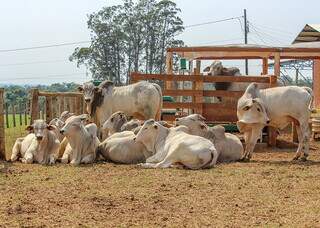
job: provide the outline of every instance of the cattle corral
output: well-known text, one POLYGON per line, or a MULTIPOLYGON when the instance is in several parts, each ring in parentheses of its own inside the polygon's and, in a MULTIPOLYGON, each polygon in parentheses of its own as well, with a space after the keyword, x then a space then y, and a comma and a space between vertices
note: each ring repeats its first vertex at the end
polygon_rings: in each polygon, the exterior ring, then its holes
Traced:
MULTIPOLYGON (((149 227, 162 226, 184 226, 189 227, 200 226, 217 227, 228 226, 232 227, 249 226, 303 226, 314 227, 320 225, 319 215, 320 211, 319 202, 320 185, 318 181, 320 172, 318 142, 312 142, 313 150, 308 162, 292 161, 292 149, 279 149, 267 147, 257 148, 252 161, 248 163, 219 164, 213 169, 193 171, 181 169, 157 170, 146 170, 133 165, 119 165, 103 162, 75 167, 61 164, 57 164, 53 166, 29 165, 5 162, 0 163, 0 188, 3 196, 0 201, 0 226, 53 226, 57 227, 68 226, 101 226, 145 226, 149 227)), ((222 47, 212 47, 209 53, 205 48, 194 47, 189 49, 169 49, 167 60, 168 72, 160 75, 132 73, 131 82, 142 80, 159 80, 164 82, 163 94, 170 96, 192 96, 192 102, 164 102, 163 109, 185 109, 204 115, 208 122, 237 122, 235 104, 213 103, 206 103, 203 97, 226 97, 239 98, 243 91, 204 90, 204 83, 225 82, 256 82, 263 83, 270 87, 275 87, 280 68, 280 58, 313 58, 319 63, 320 50, 306 50, 247 47, 222 47), (247 59, 256 58, 263 60, 262 76, 205 76, 200 73, 200 59, 222 59, 224 58, 247 59), (191 69, 191 74, 175 74, 172 69, 172 52, 177 52, 182 56, 196 61, 196 67, 191 69), (182 82, 185 81, 192 82, 192 89, 186 90, 177 89, 172 82, 182 82), (268 58, 275 60, 275 75, 268 75, 268 58)), ((80 114, 86 111, 81 93, 48 93, 35 89, 31 91, 30 114, 31 121, 40 117, 39 97, 45 97, 45 109, 41 113, 47 122, 65 110, 80 114)), ((4 143, 4 120, 1 114, 0 121, 0 141, 4 143)), ((285 132, 279 138, 290 142, 291 136, 285 132)), ((173 121, 174 116, 164 116, 165 120, 173 121)), ((3 99, 0 100, 0 112, 3 112, 3 99)), ((316 104, 320 101, 316 91, 316 104)), ((5 91, 0 90, 0 99, 5 91)), ((11 153, 7 150, 7 156, 11 153)), ((4 151, 3 145, 0 150, 4 151)))

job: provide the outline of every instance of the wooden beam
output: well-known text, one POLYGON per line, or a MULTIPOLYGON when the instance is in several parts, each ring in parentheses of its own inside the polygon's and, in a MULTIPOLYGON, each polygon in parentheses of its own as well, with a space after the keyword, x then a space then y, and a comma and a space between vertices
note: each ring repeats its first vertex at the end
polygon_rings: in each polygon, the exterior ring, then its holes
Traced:
POLYGON ((39 103, 38 105, 39 99, 39 90, 37 89, 31 89, 31 100, 30 107, 31 105, 30 112, 30 118, 31 116, 30 124, 32 124, 34 120, 38 119, 39 113, 39 103))
POLYGON ((203 105, 199 103, 193 103, 189 102, 191 103, 176 102, 172 103, 174 102, 163 102, 163 108, 166 109, 174 109, 178 108, 195 109, 199 108, 203 105))
POLYGON ((320 60, 314 60, 313 63, 313 84, 314 102, 314 108, 320 108, 320 60))
POLYGON ((82 93, 74 92, 43 92, 39 91, 38 94, 39 96, 52 97, 61 97, 59 96, 66 97, 82 97, 83 95, 82 93))
POLYGON ((276 52, 278 53, 275 53, 274 58, 274 75, 278 77, 280 77, 280 53, 276 52))
POLYGON ((262 60, 263 64, 262 71, 262 75, 267 75, 268 73, 268 58, 263 58, 262 60))
MULTIPOLYGON (((169 74, 173 74, 173 54, 169 52, 167 52, 166 57, 166 73, 169 74)), ((174 87, 173 82, 167 82, 166 80, 165 85, 165 89, 171 90, 169 89, 174 89, 174 87)))
POLYGON ((244 91, 233 91, 217 90, 204 90, 203 92, 203 96, 208 97, 230 97, 239 98, 243 95, 244 91))
POLYGON ((2 160, 6 160, 5 141, 6 140, 5 135, 5 131, 4 114, 4 89, 2 88, 0 88, 0 159, 2 160))

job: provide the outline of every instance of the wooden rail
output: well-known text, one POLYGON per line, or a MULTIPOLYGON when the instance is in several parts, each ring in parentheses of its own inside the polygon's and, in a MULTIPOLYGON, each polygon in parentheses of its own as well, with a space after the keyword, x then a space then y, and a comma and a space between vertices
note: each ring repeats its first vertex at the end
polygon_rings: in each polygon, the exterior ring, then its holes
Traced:
POLYGON ((0 158, 1 160, 5 160, 6 159, 5 144, 5 131, 4 114, 4 89, 2 88, 0 88, 0 158))
POLYGON ((40 118, 39 105, 39 97, 45 97, 45 118, 47 122, 50 122, 53 118, 57 117, 64 111, 69 111, 74 113, 78 115, 85 112, 85 105, 83 99, 83 94, 75 92, 44 92, 37 89, 33 89, 30 91, 31 95, 30 111, 31 121, 32 123, 36 119, 40 118))

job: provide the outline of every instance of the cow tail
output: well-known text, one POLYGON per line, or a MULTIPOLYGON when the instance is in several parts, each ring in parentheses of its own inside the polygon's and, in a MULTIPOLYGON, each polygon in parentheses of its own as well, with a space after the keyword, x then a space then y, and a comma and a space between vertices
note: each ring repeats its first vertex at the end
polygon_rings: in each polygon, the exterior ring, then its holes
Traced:
POLYGON ((160 100, 160 102, 158 106, 158 111, 157 109, 156 118, 154 119, 158 120, 161 120, 161 112, 163 105, 163 100, 161 87, 158 84, 154 83, 153 84, 158 92, 160 100))
POLYGON ((308 107, 309 111, 313 112, 311 111, 313 111, 312 105, 313 106, 314 97, 312 89, 308 87, 302 87, 310 94, 310 98, 308 107))

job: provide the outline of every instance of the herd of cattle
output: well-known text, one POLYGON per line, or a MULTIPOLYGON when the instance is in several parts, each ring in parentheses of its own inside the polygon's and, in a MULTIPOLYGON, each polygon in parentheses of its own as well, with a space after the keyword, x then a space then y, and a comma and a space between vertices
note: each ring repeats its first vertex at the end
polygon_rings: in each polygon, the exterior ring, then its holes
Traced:
POLYGON ((25 163, 53 164, 57 161, 78 165, 82 163, 87 164, 103 159, 112 162, 126 164, 137 164, 145 168, 164 168, 181 166, 191 169, 211 168, 218 162, 233 162, 241 160, 250 160, 256 143, 260 136, 262 129, 267 125, 281 130, 293 121, 296 123, 299 142, 298 148, 294 159, 306 160, 309 153, 309 135, 308 121, 310 117, 313 99, 312 89, 305 87, 289 86, 261 89, 257 83, 248 84, 242 96, 238 101, 237 110, 238 121, 237 123, 238 129, 244 134, 245 148, 237 136, 226 132, 223 126, 208 127, 204 118, 199 113, 176 119, 174 125, 159 120, 162 107, 162 94, 160 86, 144 81, 126 86, 116 87, 111 81, 106 81, 95 87, 91 82, 86 83, 78 89, 83 92, 89 114, 75 115, 66 111, 48 124, 43 120, 35 120, 33 124, 27 127, 29 134, 22 138, 17 139, 12 150, 11 162, 19 160, 25 163))

